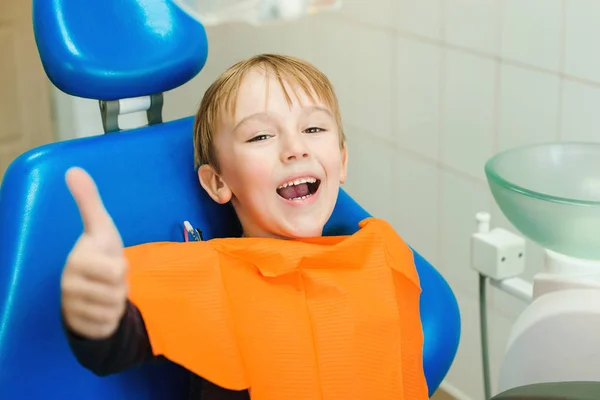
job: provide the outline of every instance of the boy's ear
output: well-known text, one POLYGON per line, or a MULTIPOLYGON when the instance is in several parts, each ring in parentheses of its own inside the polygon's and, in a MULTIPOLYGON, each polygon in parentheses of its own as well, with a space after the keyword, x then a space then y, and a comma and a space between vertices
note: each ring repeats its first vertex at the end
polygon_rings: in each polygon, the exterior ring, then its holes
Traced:
POLYGON ((200 166, 198 173, 199 180, 201 185, 213 200, 220 204, 224 204, 230 201, 232 196, 232 192, 213 167, 207 164, 205 164, 200 166))
POLYGON ((340 172, 340 183, 343 184, 345 183, 347 176, 348 153, 346 144, 343 145, 345 146, 341 149, 342 165, 340 172))

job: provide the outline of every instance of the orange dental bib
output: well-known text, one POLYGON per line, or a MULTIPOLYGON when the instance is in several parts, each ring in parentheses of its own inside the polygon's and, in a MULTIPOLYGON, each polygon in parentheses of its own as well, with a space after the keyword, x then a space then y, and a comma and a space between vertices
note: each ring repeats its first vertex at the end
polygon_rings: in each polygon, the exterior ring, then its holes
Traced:
POLYGON ((323 237, 301 240, 283 240, 259 238, 233 238, 184 243, 152 243, 126 248, 126 254, 130 264, 130 299, 139 309, 144 319, 154 354, 161 355, 221 387, 233 390, 249 389, 252 400, 339 400, 344 399, 419 400, 428 398, 422 359, 423 336, 419 308, 420 286, 411 250, 385 221, 370 218, 360 223, 360 230, 351 236, 323 237))

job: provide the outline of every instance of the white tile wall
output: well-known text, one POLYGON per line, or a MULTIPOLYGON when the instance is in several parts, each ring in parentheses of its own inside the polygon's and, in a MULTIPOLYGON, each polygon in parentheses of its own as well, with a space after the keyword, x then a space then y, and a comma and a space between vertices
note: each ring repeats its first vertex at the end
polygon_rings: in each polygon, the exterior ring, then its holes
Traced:
POLYGON ((559 70, 560 64, 563 27, 563 0, 503 0, 501 4, 502 12, 502 39, 501 54, 503 58, 518 61, 530 65, 555 71, 559 70))
POLYGON ((478 289, 478 277, 475 271, 470 268, 469 257, 470 250, 469 245, 470 237, 476 230, 475 213, 482 211, 489 210, 491 196, 484 182, 456 174, 451 171, 446 170, 441 173, 439 200, 441 204, 440 209, 440 223, 439 227, 441 240, 441 249, 440 254, 441 262, 439 267, 453 288, 469 296, 476 296, 478 289))
POLYGON ((367 28, 357 27, 352 30, 351 37, 352 47, 350 61, 345 67, 352 72, 352 84, 354 91, 351 95, 354 99, 353 109, 345 116, 346 121, 376 136, 389 140, 393 140, 394 135, 391 129, 393 112, 393 79, 394 65, 389 61, 393 58, 394 50, 394 38, 391 32, 367 28), (377 42, 376 46, 370 45, 377 42))
POLYGON ((501 0, 445 0, 444 5, 444 12, 445 40, 449 43, 458 46, 492 55, 498 54, 500 47, 500 25, 501 17, 500 12, 501 0))
MULTIPOLYGON (((355 30, 368 31, 369 28, 327 15, 315 17, 313 26, 307 29, 311 34, 311 40, 313 59, 309 59, 329 77, 333 84, 338 95, 343 120, 346 125, 351 124, 357 119, 353 115, 357 98, 356 82, 353 65, 362 53, 357 47, 363 48, 364 43, 356 43, 355 30), (328 33, 332 31, 336 31, 335 36, 328 33)), ((364 125, 364 119, 360 125, 364 125)))
POLYGON ((435 164, 428 160, 410 153, 395 151, 393 162, 393 187, 394 191, 392 199, 393 209, 391 221, 398 233, 417 251, 434 265, 440 265, 439 248, 439 226, 440 220, 439 208, 440 188, 439 181, 441 177, 439 167, 435 164))
POLYGON ((443 95, 441 138, 441 162, 461 172, 478 178, 483 179, 483 166, 486 160, 492 155, 494 140, 494 128, 496 73, 498 66, 497 62, 486 58, 448 49, 446 53, 443 95))
POLYGON ((561 139, 565 141, 589 141, 596 142, 600 141, 600 86, 595 86, 566 79, 564 89, 562 116, 561 139))
POLYGON ((405 31, 415 35, 433 39, 441 39, 442 35, 443 7, 443 0, 394 0, 395 11, 396 18, 395 25, 399 30, 405 31))
POLYGON ((533 143, 558 140, 559 135, 559 91, 560 81, 558 76, 554 74, 544 73, 511 65, 503 65, 501 69, 501 79, 497 146, 496 150, 503 150, 514 147, 533 143))
POLYGON ((433 160, 437 160, 439 149, 440 89, 442 65, 441 63, 443 50, 439 46, 409 39, 400 36, 397 40, 396 66, 396 72, 392 83, 396 99, 394 112, 396 121, 394 134, 399 145, 433 160))
POLYGON ((599 37, 600 33, 600 24, 598 24, 600 17, 600 2, 593 0, 566 0, 566 14, 565 18, 566 22, 565 45, 566 56, 565 61, 565 71, 568 75, 591 80, 596 82, 600 82, 600 53, 594 51, 594 47, 590 45, 595 38, 599 37))
POLYGON ((394 200, 394 180, 393 176, 394 162, 394 150, 390 143, 352 126, 346 126, 346 132, 348 139, 348 179, 343 188, 351 193, 357 201, 364 206, 369 213, 376 217, 392 221, 395 207, 394 200), (372 157, 375 153, 378 157, 372 157))
POLYGON ((344 0, 343 7, 341 11, 341 14, 355 21, 364 23, 380 27, 393 27, 395 23, 393 12, 393 5, 396 0, 344 0))
MULTIPOLYGON (((477 276, 469 267, 469 239, 475 228, 474 213, 485 209, 492 213, 492 224, 513 229, 492 201, 483 171, 484 163, 497 150, 528 143, 557 140, 600 140, 600 55, 596 43, 600 33, 600 2, 593 0, 346 0, 342 13, 317 15, 291 24, 258 28, 238 24, 209 29, 210 53, 206 68, 191 83, 166 94, 165 120, 193 114, 207 85, 224 69, 237 60, 260 52, 282 52, 303 57, 317 65, 330 77, 338 93, 350 147, 350 175, 345 188, 373 214, 390 220, 407 241, 439 268, 457 294, 463 316, 463 334, 460 349, 447 381, 474 400, 483 399, 477 308, 477 276)), ((524 305, 499 291, 489 290, 492 372, 496 374, 511 325, 524 305)), ((526 277, 531 277, 541 266, 542 250, 529 242, 526 277)), ((73 107, 78 121, 85 121, 87 113, 73 107)), ((66 101, 57 106, 69 107, 66 101)))

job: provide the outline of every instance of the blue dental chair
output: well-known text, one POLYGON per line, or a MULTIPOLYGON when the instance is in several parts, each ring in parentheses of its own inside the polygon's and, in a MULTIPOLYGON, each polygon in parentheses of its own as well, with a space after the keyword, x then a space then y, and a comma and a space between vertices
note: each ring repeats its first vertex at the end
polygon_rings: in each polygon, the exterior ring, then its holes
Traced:
MULTIPOLYGON (((75 204, 65 186, 64 175, 70 166, 81 166, 91 173, 127 246, 153 241, 183 241, 182 224, 185 219, 202 230, 205 239, 239 235, 239 226, 232 208, 215 204, 201 189, 193 167, 192 118, 163 123, 161 118, 162 94, 191 80, 204 66, 209 51, 204 27, 167 0, 33 0, 33 26, 42 63, 51 81, 66 94, 99 100, 105 134, 99 136, 51 144, 28 151, 13 162, 5 174, 0 191, 0 399, 159 400, 187 400, 188 373, 176 365, 168 363, 143 366, 114 376, 100 378, 80 367, 70 352, 60 322, 59 283, 66 256, 83 229, 75 204), (119 99, 145 97, 149 126, 127 131, 118 129, 119 99)), ((453 362, 460 336, 460 317, 456 299, 442 276, 418 253, 414 253, 422 287, 421 317, 425 336, 424 364, 430 395, 436 390, 453 362)), ((341 190, 337 206, 326 228, 326 234, 351 234, 368 214, 341 190)))

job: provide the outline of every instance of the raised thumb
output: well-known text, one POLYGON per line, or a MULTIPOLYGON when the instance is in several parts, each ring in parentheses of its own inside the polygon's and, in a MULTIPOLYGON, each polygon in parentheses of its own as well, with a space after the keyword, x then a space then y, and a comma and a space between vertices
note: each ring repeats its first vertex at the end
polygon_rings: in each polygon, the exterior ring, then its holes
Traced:
POLYGON ((70 168, 66 174, 66 183, 78 207, 83 223, 85 233, 96 236, 110 236, 115 235, 120 242, 120 237, 111 217, 105 208, 94 181, 88 173, 80 168, 70 168))

